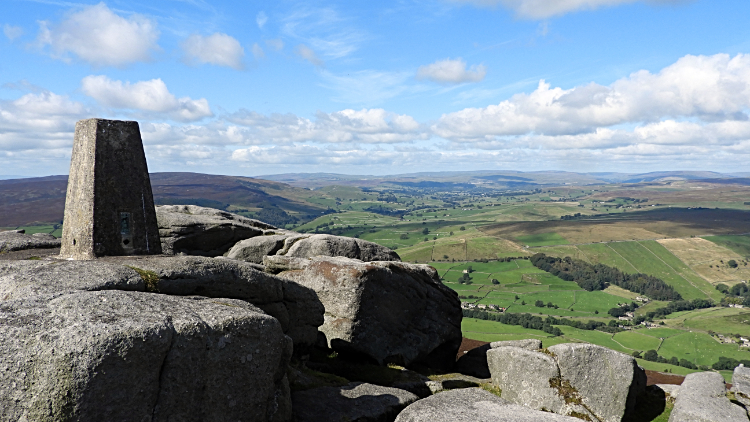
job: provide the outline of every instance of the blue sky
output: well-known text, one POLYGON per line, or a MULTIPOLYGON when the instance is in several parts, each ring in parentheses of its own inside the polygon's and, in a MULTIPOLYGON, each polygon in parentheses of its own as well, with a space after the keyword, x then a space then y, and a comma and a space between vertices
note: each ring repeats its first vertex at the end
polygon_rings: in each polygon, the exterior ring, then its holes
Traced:
POLYGON ((745 0, 410 0, 373 2, 152 0, 114 1, 0 0, 0 175, 38 176, 68 173, 75 121, 91 117, 139 120, 150 171, 187 171, 248 176, 292 172, 332 172, 356 174, 392 174, 418 171, 495 169, 641 172, 661 170, 747 171, 750 145, 750 8, 745 0))

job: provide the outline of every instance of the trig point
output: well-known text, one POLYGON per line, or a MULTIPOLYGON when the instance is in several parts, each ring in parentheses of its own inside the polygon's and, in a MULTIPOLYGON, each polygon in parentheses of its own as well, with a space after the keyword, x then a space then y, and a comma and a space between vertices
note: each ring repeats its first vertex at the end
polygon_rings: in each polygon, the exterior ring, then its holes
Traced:
POLYGON ((138 123, 134 121, 121 121, 98 119, 85 119, 77 122, 75 131, 63 224, 61 258, 92 259, 98 256, 160 254, 161 248, 150 181, 138 123))

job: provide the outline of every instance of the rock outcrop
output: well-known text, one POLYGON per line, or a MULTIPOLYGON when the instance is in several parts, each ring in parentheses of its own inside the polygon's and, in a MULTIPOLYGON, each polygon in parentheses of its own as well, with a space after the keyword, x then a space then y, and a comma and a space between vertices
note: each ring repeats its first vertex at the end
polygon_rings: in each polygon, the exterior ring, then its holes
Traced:
POLYGON ((309 258, 316 256, 344 257, 366 261, 400 261, 398 254, 390 249, 372 242, 354 238, 322 234, 310 234, 288 233, 290 234, 256 237, 250 238, 238 243, 227 253, 227 257, 260 264, 265 256, 272 255, 281 255, 290 257, 309 258))
POLYGON ((29 234, 25 234, 24 230, 13 230, 11 231, 0 231, 0 253, 30 249, 49 248, 57 248, 61 246, 61 240, 50 234, 41 233, 29 234))
POLYGON ((429 266, 389 261, 364 262, 342 257, 316 257, 309 260, 279 256, 270 256, 263 262, 278 269, 287 269, 277 274, 315 291, 325 308, 325 322, 319 329, 325 335, 328 346, 340 353, 366 356, 380 364, 391 362, 406 366, 418 361, 434 367, 448 368, 452 366, 461 340, 461 309, 457 294, 441 283, 435 269, 429 266))
POLYGON ((721 374, 714 372, 700 372, 687 375, 682 383, 668 422, 748 422, 747 410, 734 404, 727 398, 725 382, 721 374))
POLYGON ((0 420, 53 420, 57 421, 98 420, 202 421, 207 420, 288 421, 291 415, 290 397, 285 372, 292 350, 291 340, 283 334, 279 322, 246 302, 237 300, 179 297, 138 292, 114 291, 79 291, 55 297, 44 295, 0 302, 0 408, 0 420))
POLYGON ((503 397, 515 403, 535 409, 552 411, 561 415, 584 416, 605 422, 621 421, 633 412, 637 396, 646 389, 646 374, 630 356, 599 346, 583 343, 557 344, 542 351, 533 351, 516 347, 500 347, 487 350, 487 358, 493 382, 503 391, 503 397))
POLYGON ((401 410, 417 400, 417 396, 407 391, 395 388, 378 386, 372 384, 356 382, 340 387, 323 387, 292 393, 293 415, 295 422, 346 421, 392 422, 401 410))
POLYGON ((315 344, 319 327, 323 322, 323 305, 312 290, 294 282, 265 273, 252 264, 221 258, 189 257, 111 257, 90 261, 0 261, 0 300, 20 299, 42 294, 57 296, 79 291, 114 290, 129 290, 181 296, 198 295, 207 297, 239 299, 252 304, 279 320, 283 331, 293 339, 297 353, 302 353, 315 344))
POLYGON ((741 364, 734 369, 732 379, 732 391, 734 392, 737 399, 746 406, 750 406, 750 368, 746 367, 742 364, 741 364))
POLYGON ((581 419, 558 415, 531 409, 510 402, 479 388, 467 388, 443 392, 427 398, 410 405, 399 414, 395 421, 400 422, 580 422, 581 419))
POLYGON ((216 209, 190 205, 166 205, 156 207, 156 214, 163 253, 168 255, 182 253, 190 255, 209 256, 220 256, 224 254, 239 241, 264 234, 291 233, 259 221, 216 209))
POLYGON ((491 376, 487 361, 487 351, 492 348, 507 347, 518 347, 533 351, 541 349, 542 345, 541 340, 531 339, 525 339, 521 340, 499 341, 474 348, 457 359, 455 370, 459 373, 480 378, 490 378, 491 376))

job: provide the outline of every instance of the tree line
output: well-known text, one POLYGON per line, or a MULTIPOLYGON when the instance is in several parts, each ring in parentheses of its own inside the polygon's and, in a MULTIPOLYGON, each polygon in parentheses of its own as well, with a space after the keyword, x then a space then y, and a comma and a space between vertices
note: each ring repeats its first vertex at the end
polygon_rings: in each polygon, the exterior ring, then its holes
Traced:
POLYGON ((528 313, 492 313, 480 310, 472 309, 463 309, 463 317, 494 321, 509 325, 521 326, 528 329, 534 329, 543 331, 554 336, 559 336, 563 334, 561 330, 554 325, 563 325, 585 330, 597 330, 612 333, 624 331, 617 327, 609 326, 599 321, 590 320, 587 322, 549 316, 543 319, 541 317, 532 315, 528 313))
POLYGON ((541 253, 531 256, 530 260, 534 266, 567 281, 574 281, 582 288, 588 291, 603 290, 609 285, 614 285, 633 292, 647 296, 652 299, 666 301, 682 300, 681 295, 661 279, 645 274, 631 274, 625 273, 616 268, 601 264, 592 265, 584 261, 568 257, 562 258, 551 257, 541 253))

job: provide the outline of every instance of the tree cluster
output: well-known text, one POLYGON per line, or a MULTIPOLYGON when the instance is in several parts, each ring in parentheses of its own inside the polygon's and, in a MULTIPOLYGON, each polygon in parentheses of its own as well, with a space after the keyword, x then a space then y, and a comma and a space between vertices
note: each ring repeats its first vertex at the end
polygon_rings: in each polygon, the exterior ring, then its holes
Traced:
MULTIPOLYGON (((691 369, 698 369, 697 365, 685 359, 679 359, 676 357, 671 357, 669 360, 659 355, 656 350, 651 349, 644 353, 642 357, 644 360, 661 363, 667 363, 672 365, 679 366, 691 369)), ((641 357, 639 352, 634 352, 634 357, 641 357)))
POLYGON ((588 291, 602 290, 611 284, 633 292, 645 295, 656 300, 669 301, 682 299, 681 295, 659 278, 643 274, 627 274, 616 268, 601 264, 592 265, 584 261, 568 257, 562 258, 551 257, 539 252, 530 258, 533 265, 564 280, 576 282, 582 288, 588 291))
POLYGON ((646 314, 646 317, 650 319, 657 318, 662 318, 672 313, 677 312, 709 308, 714 306, 714 302, 706 299, 695 299, 691 301, 682 300, 671 302, 665 307, 657 309, 646 314))

